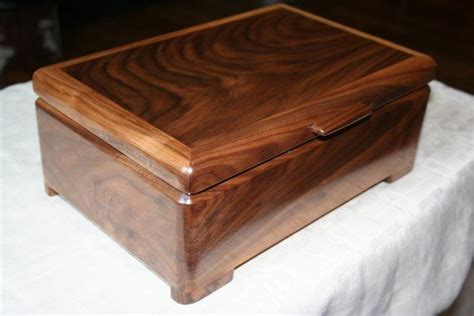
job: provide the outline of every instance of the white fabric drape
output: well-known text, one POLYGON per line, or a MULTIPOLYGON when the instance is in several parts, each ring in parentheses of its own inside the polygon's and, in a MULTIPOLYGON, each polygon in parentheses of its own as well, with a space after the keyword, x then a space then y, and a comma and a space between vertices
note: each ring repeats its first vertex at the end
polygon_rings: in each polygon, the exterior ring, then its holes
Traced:
POLYGON ((87 220, 80 213, 59 197, 48 198, 44 193, 34 107, 34 94, 30 83, 15 85, 0 91, 1 120, 2 192, 1 221, 2 229, 3 311, 11 313, 32 312, 147 312, 151 313, 274 312, 338 315, 429 315, 443 310, 455 299, 471 264, 474 248, 474 97, 448 87, 438 82, 432 82, 432 93, 424 124, 415 168, 409 175, 392 184, 381 183, 236 270, 232 282, 198 303, 185 306, 175 303, 170 297, 168 286, 87 220))

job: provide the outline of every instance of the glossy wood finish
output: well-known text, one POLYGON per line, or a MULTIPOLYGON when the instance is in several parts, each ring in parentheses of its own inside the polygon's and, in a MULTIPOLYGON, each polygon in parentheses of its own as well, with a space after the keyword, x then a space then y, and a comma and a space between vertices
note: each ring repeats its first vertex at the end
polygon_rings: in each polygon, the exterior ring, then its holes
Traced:
POLYGON ((429 90, 425 87, 372 112, 371 116, 331 136, 314 138, 292 150, 198 194, 187 195, 172 187, 126 156, 42 100, 37 101, 38 123, 46 186, 74 204, 87 216, 170 284, 172 297, 180 303, 193 303, 231 280, 234 269, 261 252, 377 183, 385 179, 394 180, 410 170, 415 158, 416 148, 429 90))
MULTIPOLYGON (((230 131, 239 130, 271 116, 285 112, 309 102, 314 103, 319 96, 327 91, 349 83, 407 59, 410 55, 343 31, 288 10, 273 10, 205 29, 78 63, 64 68, 68 74, 193 149, 212 138, 221 141, 230 131)), ((338 120, 321 120, 328 123, 338 125, 338 120)), ((351 122, 353 118, 348 116, 347 121, 351 122)), ((358 119, 358 111, 353 115, 358 119)))
POLYGON ((192 303, 229 282, 236 267, 380 181, 394 181, 411 170, 415 157, 417 141, 429 92, 426 83, 434 77, 433 59, 413 51, 287 6, 277 5, 44 68, 35 74, 34 87, 40 97, 37 102, 38 120, 46 190, 49 195, 60 194, 170 284, 172 298, 181 303, 192 303))
POLYGON ((282 5, 276 5, 225 19, 44 68, 35 74, 34 85, 38 94, 51 105, 169 184, 186 193, 198 193, 318 136, 327 136, 370 115, 375 109, 424 85, 433 78, 435 65, 432 59, 424 55, 296 9, 282 5))
POLYGON ((156 272, 171 284, 176 284, 184 251, 181 209, 182 194, 148 172, 109 145, 39 99, 37 105, 37 113, 45 186, 48 194, 58 192, 78 208, 90 219, 147 265, 151 270, 156 272))

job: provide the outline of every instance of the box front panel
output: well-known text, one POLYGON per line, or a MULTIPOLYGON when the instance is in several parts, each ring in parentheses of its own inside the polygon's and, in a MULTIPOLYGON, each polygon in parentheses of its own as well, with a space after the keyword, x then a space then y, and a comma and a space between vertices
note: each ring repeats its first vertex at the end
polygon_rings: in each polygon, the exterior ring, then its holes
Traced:
POLYGON ((429 88, 425 87, 374 112, 370 118, 327 139, 316 139, 221 184, 193 197, 193 205, 186 214, 186 245, 191 251, 186 251, 188 268, 199 283, 205 283, 216 274, 233 269, 247 260, 381 181, 401 176, 411 170, 415 157, 417 144, 429 92, 429 88))

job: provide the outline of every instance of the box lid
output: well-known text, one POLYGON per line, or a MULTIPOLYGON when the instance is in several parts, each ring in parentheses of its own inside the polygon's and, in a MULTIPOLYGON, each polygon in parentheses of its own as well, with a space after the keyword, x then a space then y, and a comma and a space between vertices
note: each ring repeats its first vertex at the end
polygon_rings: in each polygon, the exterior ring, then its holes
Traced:
POLYGON ((315 137, 327 136, 371 114, 375 109, 424 85, 434 77, 435 63, 430 57, 285 5, 277 5, 261 9, 46 67, 37 71, 34 76, 34 88, 38 95, 51 105, 174 187, 186 193, 196 193, 281 154, 315 137))

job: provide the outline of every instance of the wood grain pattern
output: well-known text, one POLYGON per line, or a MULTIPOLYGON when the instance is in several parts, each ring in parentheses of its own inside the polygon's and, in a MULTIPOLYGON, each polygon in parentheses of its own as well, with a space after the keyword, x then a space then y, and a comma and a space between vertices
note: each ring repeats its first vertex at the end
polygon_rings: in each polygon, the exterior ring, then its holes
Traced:
POLYGON ((37 114, 44 178, 47 193, 58 192, 82 211, 85 215, 126 248, 151 269, 171 284, 176 284, 184 251, 182 224, 180 213, 181 201, 187 200, 183 194, 152 175, 118 151, 43 101, 37 100, 37 114))
POLYGON ((380 181, 394 181, 411 170, 429 90, 425 84, 433 78, 435 63, 429 57, 287 6, 277 5, 48 67, 35 72, 34 87, 40 97, 37 102, 38 123, 46 191, 50 195, 59 194, 74 204, 89 218, 169 283, 172 297, 180 303, 192 303, 211 293, 231 280, 236 267, 380 181))
POLYGON ((199 194, 191 196, 192 200, 191 208, 187 209, 185 243, 190 245, 187 254, 188 267, 204 282, 217 270, 226 271, 245 261, 311 222, 342 204, 382 180, 394 181, 410 171, 413 166, 419 134, 430 89, 426 87, 375 111, 369 119, 364 120, 332 137, 321 139, 314 139, 293 150, 199 194))
POLYGON ((287 6, 278 5, 199 26, 46 68, 36 73, 34 79, 35 90, 47 102, 151 172, 184 193, 198 193, 318 136, 327 136, 371 114, 375 109, 424 85, 433 78, 435 65, 429 57, 287 6))
POLYGON ((425 87, 376 110, 365 120, 327 137, 313 139, 298 147, 256 167, 198 194, 186 195, 172 187, 42 100, 37 101, 38 122, 46 186, 66 198, 171 285, 172 297, 180 303, 191 303, 200 299, 231 280, 234 269, 254 256, 377 183, 385 179, 394 180, 410 170, 413 165, 420 130, 429 90, 425 87))
POLYGON ((216 136, 221 138, 230 130, 237 130, 274 115, 316 99, 327 91, 348 83, 409 58, 407 54, 334 28, 286 10, 278 10, 250 17, 207 29, 80 63, 64 68, 65 72, 193 149, 200 142, 216 136))

